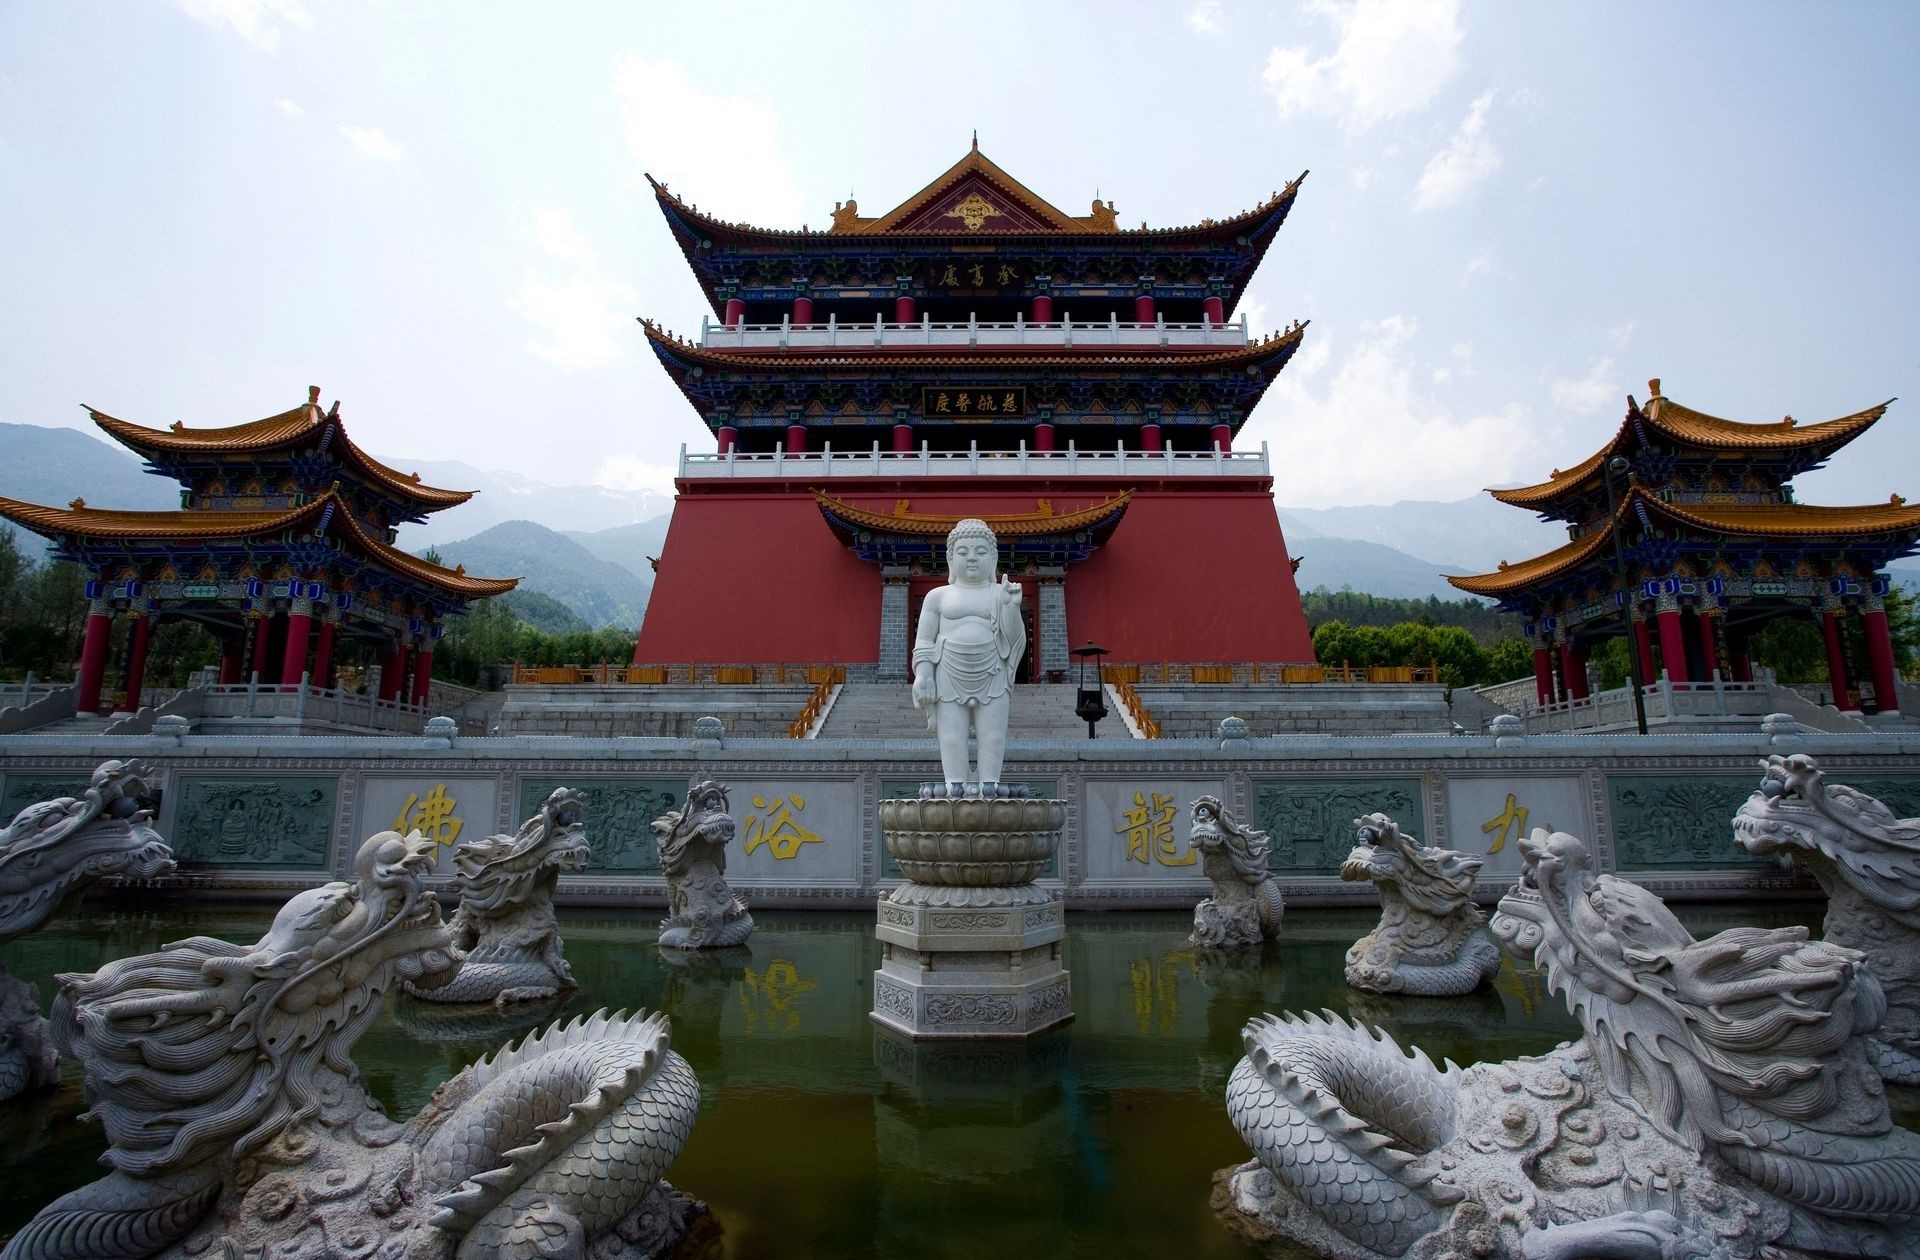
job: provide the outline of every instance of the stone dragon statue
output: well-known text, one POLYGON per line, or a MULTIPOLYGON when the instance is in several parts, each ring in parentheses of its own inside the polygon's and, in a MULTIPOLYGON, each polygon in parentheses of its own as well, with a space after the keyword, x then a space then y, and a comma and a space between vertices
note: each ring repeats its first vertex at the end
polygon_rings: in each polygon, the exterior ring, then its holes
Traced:
POLYGON ((1735 840, 1752 854, 1785 854, 1808 868, 1830 898, 1822 938, 1861 951, 1888 996, 1888 1016, 1874 1035, 1880 1069, 1887 1081, 1920 1086, 1920 818, 1898 819, 1883 802, 1846 785, 1828 785, 1815 758, 1797 754, 1766 758, 1761 786, 1734 816, 1735 840))
POLYGON ((85 975, 63 975, 53 1021, 60 1048, 84 1065, 90 1113, 107 1130, 109 1174, 46 1205, 0 1253, 4 1260, 134 1260, 147 1257, 362 1257, 384 1260, 627 1257, 658 1254, 685 1225, 692 1208, 660 1180, 695 1120, 699 1087, 686 1063, 669 1050, 666 1019, 600 1014, 549 1028, 470 1066, 440 1087, 424 1110, 403 1124, 385 1118, 351 1060, 350 1049, 383 1008, 382 996, 402 979, 427 989, 458 974, 462 958, 425 882, 434 846, 420 835, 383 832, 363 843, 352 879, 301 892, 286 903, 263 938, 250 947, 198 936, 85 975))
POLYGON ((1377 813, 1355 820, 1359 840, 1340 868, 1343 881, 1372 880, 1383 902, 1380 924, 1348 950, 1345 971, 1347 984, 1364 991, 1432 996, 1460 995, 1473 991, 1498 972, 1501 951, 1481 931, 1486 917, 1473 902, 1472 893, 1482 859, 1455 851, 1421 846, 1385 815, 1377 813))
MULTIPOLYGON (((96 882, 108 876, 152 878, 171 873, 175 866, 170 848, 151 827, 152 809, 146 785, 133 768, 119 761, 106 761, 94 770, 89 786, 79 798, 64 797, 27 806, 0 833, 0 946, 36 930, 51 918, 72 908, 96 882)), ((38 987, 12 977, 0 967, 0 1101, 57 1083, 58 1055, 41 1012, 38 987)))
POLYGON ((1217 797, 1202 795, 1190 805, 1190 834, 1192 846, 1202 854, 1202 870, 1211 882, 1210 896, 1196 905, 1190 943, 1202 947, 1224 948, 1259 944, 1278 935, 1284 915, 1284 900, 1268 869, 1269 838, 1265 832, 1236 823, 1217 797))
POLYGON ((1216 1178, 1216 1205, 1230 1225, 1255 1237, 1287 1236, 1334 1258, 1492 1256, 1530 1260, 1736 1260, 1826 1256, 1912 1257, 1920 1253, 1920 1137, 1894 1126, 1865 1042, 1885 1011, 1883 994, 1857 951, 1809 939, 1805 928, 1735 928, 1696 943, 1659 899, 1634 884, 1598 873, 1583 842, 1570 835, 1539 830, 1520 842, 1526 869, 1491 924, 1502 945, 1539 966, 1582 1024, 1587 1036, 1540 1057, 1462 1068, 1433 1062, 1337 1017, 1256 1017, 1244 1031, 1247 1050, 1227 1086, 1228 1113, 1257 1158, 1216 1178))
POLYGON ((459 974, 446 984, 424 989, 409 981, 405 987, 413 995, 433 1002, 509 1004, 549 999, 577 987, 566 959, 551 899, 560 874, 585 870, 591 855, 583 833, 581 794, 561 787, 512 836, 496 835, 456 846, 453 855, 458 906, 449 923, 456 947, 466 956, 459 974))
POLYGON ((716 782, 705 779, 691 787, 683 810, 667 812, 652 823, 669 892, 669 917, 662 921, 658 945, 680 949, 723 948, 744 944, 753 931, 753 921, 744 901, 730 889, 725 880, 726 848, 737 831, 730 814, 727 788, 716 782))

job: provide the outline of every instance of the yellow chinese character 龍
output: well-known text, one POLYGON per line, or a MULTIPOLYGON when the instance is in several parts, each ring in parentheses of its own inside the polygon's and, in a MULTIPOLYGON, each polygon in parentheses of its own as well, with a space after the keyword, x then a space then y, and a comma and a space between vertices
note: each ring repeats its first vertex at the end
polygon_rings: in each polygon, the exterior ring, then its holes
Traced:
POLYGON ((1150 802, 1146 794, 1136 791, 1133 795, 1133 807, 1124 811, 1121 825, 1115 828, 1116 834, 1125 834, 1128 841, 1128 859, 1146 863, 1152 860, 1164 866, 1175 867, 1193 864, 1198 859, 1198 852, 1190 847, 1185 854, 1176 856, 1178 847, 1173 835, 1175 803, 1171 795, 1152 791, 1150 802))

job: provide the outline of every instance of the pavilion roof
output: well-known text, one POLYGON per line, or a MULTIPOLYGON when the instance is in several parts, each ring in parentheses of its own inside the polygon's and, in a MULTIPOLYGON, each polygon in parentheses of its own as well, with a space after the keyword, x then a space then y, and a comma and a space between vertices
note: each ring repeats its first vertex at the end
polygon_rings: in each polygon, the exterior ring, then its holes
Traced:
POLYGON ((1665 502, 1637 484, 1632 487, 1607 525, 1539 556, 1513 563, 1503 562, 1495 573, 1446 577, 1453 586, 1477 595, 1502 598, 1534 585, 1552 580, 1579 568, 1610 542, 1613 533, 1634 514, 1642 512, 1693 532, 1754 539, 1846 539, 1878 537, 1920 531, 1920 506, 1909 506, 1896 495, 1886 503, 1855 506, 1825 506, 1790 504, 1682 504, 1665 502))
POLYGON ((1893 399, 1871 408, 1825 422, 1802 425, 1789 416, 1776 423, 1750 423, 1731 421, 1699 412, 1661 396, 1657 378, 1649 382, 1653 395, 1643 408, 1629 397, 1629 412, 1609 443, 1584 461, 1567 470, 1555 470, 1548 480, 1535 485, 1489 492, 1500 502, 1547 512, 1558 503, 1587 494, 1597 485, 1604 463, 1623 450, 1637 449, 1643 442, 1641 428, 1652 429, 1681 445, 1718 451, 1813 452, 1821 459, 1860 435, 1882 416, 1893 399))
POLYGON ((350 439, 336 409, 329 413, 318 406, 320 387, 309 387, 308 402, 287 411, 247 423, 219 428, 190 428, 178 422, 167 429, 154 429, 128 422, 87 407, 96 424, 112 438, 156 463, 156 456, 207 455, 277 451, 300 446, 318 438, 331 423, 335 428, 327 449, 338 453, 343 462, 364 474, 375 486, 432 512, 470 500, 474 492, 442 489, 422 484, 418 473, 402 473, 370 456, 350 439))
POLYGON ((469 577, 462 567, 449 569, 412 555, 367 532, 335 489, 328 491, 299 506, 285 509, 241 511, 194 509, 171 511, 128 511, 92 508, 79 498, 63 509, 0 497, 0 515, 42 535, 109 540, 217 540, 279 534, 314 522, 315 532, 337 530, 364 554, 400 573, 452 594, 473 598, 502 594, 518 585, 518 580, 469 577))
POLYGON ((1032 512, 993 515, 972 513, 946 514, 911 512, 908 500, 899 500, 891 513, 862 508, 817 489, 813 494, 820 508, 857 527, 886 533, 946 536, 961 519, 981 519, 1000 537, 1019 537, 1071 532, 1099 525, 1122 513, 1131 498, 1131 489, 1084 508, 1056 514, 1050 499, 1038 499, 1032 512))

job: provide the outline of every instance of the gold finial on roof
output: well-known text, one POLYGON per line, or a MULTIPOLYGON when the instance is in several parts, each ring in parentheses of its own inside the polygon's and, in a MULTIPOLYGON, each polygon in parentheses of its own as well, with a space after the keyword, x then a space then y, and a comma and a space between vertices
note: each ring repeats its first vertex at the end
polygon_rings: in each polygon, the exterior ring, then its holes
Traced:
POLYGON ((1651 378, 1648 383, 1650 395, 1650 401, 1661 397, 1661 382, 1660 378, 1651 378))
POLYGON ((972 130, 972 140, 971 145, 972 151, 977 153, 979 151, 977 127, 972 130))
POLYGON ((315 385, 308 386, 309 400, 309 405, 317 405, 319 397, 322 391, 322 387, 315 385))

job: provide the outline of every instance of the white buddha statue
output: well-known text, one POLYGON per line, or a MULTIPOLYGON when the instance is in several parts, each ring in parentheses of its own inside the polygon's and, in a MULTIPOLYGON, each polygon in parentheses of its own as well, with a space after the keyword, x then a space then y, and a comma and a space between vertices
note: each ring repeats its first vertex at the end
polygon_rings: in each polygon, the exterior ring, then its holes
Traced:
POLYGON ((1009 579, 997 578, 998 551, 995 536, 984 521, 970 517, 957 523, 947 537, 949 583, 930 592, 921 607, 913 656, 912 698, 916 707, 932 706, 928 724, 938 738, 944 779, 950 794, 959 795, 967 783, 969 722, 978 744, 978 783, 983 794, 993 795, 998 786, 1004 757, 1012 684, 1026 641, 1021 588, 1009 579))

